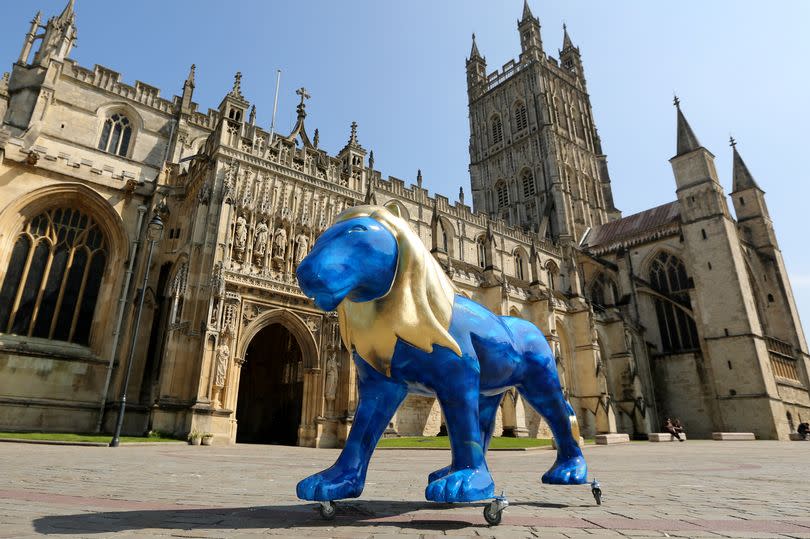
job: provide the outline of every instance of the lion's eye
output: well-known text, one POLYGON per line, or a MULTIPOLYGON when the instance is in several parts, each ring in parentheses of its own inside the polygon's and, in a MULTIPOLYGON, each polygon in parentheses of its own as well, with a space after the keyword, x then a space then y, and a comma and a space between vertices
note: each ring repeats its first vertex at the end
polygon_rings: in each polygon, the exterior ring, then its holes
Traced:
POLYGON ((367 227, 363 225, 358 224, 351 227, 348 232, 363 231, 367 231, 367 227))

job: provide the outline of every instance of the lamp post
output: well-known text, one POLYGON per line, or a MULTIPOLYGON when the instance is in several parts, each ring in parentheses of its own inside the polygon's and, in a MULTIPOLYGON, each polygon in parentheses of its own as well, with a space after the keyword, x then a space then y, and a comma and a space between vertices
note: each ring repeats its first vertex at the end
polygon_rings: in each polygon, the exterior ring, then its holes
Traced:
POLYGON ((142 312, 150 265, 154 247, 161 239, 164 227, 163 223, 156 210, 147 226, 147 238, 149 241, 149 246, 141 290, 135 317, 133 329, 133 335, 128 355, 126 372, 123 384, 121 400, 114 435, 109 445, 111 447, 118 447, 120 435, 123 423, 127 397, 127 389, 130 377, 132 366, 134 353, 137 341, 140 320, 142 312))

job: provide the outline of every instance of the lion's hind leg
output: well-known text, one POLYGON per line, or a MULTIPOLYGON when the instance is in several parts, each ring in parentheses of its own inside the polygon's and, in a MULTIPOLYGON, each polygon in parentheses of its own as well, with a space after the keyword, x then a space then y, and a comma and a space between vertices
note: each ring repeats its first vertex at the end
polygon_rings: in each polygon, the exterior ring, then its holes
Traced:
POLYGON ((531 351, 526 354, 526 375, 518 387, 519 392, 546 421, 550 426, 557 445, 557 458, 553 466, 542 477, 542 482, 549 484, 583 484, 587 482, 587 466, 578 443, 579 432, 574 433, 575 420, 570 419, 574 414, 570 405, 565 399, 561 388, 553 359, 531 351))

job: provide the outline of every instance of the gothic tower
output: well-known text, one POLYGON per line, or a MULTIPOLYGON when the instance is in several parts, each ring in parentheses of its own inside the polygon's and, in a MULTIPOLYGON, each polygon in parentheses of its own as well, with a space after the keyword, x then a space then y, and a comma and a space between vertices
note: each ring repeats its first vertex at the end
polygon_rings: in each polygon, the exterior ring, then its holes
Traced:
MULTIPOLYGON (((682 112, 676 97, 677 117, 677 154, 670 160, 676 182, 684 247, 687 255, 692 288, 690 298, 694 318, 700 331, 704 370, 710 390, 709 401, 714 403, 714 430, 752 431, 760 438, 787 438, 788 427, 784 419, 785 413, 771 367, 767 334, 758 314, 757 301, 747 267, 746 254, 738 236, 736 224, 730 215, 724 191, 718 179, 713 155, 701 145, 682 112)), ((753 181, 744 183, 749 189, 745 189, 738 174, 735 180, 735 192, 749 192, 753 181)), ((751 194, 745 206, 757 206, 755 195, 751 194)))
POLYGON ((470 170, 474 209, 505 220, 513 225, 540 232, 556 240, 578 241, 589 227, 599 225, 621 216, 614 206, 606 160, 596 131, 579 50, 573 44, 566 28, 559 60, 544 54, 539 19, 532 14, 528 4, 524 2, 522 17, 517 23, 522 50, 517 62, 512 59, 499 71, 486 75, 486 62, 479 52, 474 35, 470 58, 466 61, 470 120, 470 170))

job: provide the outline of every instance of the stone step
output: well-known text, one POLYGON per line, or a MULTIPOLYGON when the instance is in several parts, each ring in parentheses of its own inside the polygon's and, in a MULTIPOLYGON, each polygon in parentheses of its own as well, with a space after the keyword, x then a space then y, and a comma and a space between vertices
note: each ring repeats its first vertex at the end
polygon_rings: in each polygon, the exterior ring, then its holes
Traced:
POLYGON ((608 433, 604 434, 600 434, 596 435, 595 439, 595 443, 599 445, 606 445, 622 443, 629 443, 630 441, 629 435, 625 433, 608 433))
POLYGON ((756 440, 754 433, 748 432, 712 432, 712 439, 718 441, 743 441, 756 440))
MULTIPOLYGON (((671 434, 667 432, 662 433, 649 433, 647 434, 649 442, 666 442, 677 441, 677 439, 671 434)), ((681 439, 686 440, 686 436, 685 433, 680 433, 681 439)))

